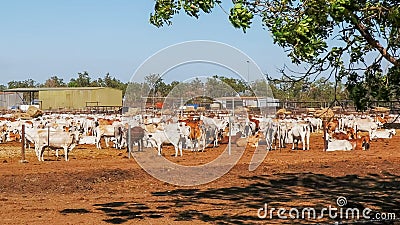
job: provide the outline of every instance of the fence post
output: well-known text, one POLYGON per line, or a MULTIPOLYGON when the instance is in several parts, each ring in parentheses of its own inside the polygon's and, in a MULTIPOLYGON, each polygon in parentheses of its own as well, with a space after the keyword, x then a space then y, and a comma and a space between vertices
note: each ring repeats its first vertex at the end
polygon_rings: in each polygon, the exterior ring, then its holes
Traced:
POLYGON ((357 139, 358 135, 358 125, 356 125, 355 128, 355 139, 357 139))
POLYGON ((229 129, 228 146, 228 155, 231 155, 231 148, 232 136, 231 138, 232 134, 232 130, 233 126, 232 125, 234 117, 234 109, 235 111, 234 102, 234 96, 232 99, 232 116, 229 116, 229 129))
POLYGON ((323 151, 325 152, 327 148, 327 139, 326 132, 327 134, 326 127, 326 122, 327 122, 325 118, 323 121, 323 133, 324 131, 323 135, 324 143, 323 147, 323 151))
POLYGON ((128 149, 128 159, 132 158, 131 157, 131 151, 132 153, 131 148, 132 148, 131 137, 131 127, 128 123, 128 138, 127 142, 129 143, 127 143, 128 149))
POLYGON ((21 144, 22 142, 21 151, 21 158, 20 162, 23 163, 27 163, 27 161, 25 155, 25 124, 22 124, 22 128, 21 133, 22 131, 21 137, 22 135, 21 139, 22 137, 21 144))
POLYGON ((49 142, 50 138, 50 126, 48 126, 48 134, 47 141, 47 145, 50 146, 50 140, 49 142))

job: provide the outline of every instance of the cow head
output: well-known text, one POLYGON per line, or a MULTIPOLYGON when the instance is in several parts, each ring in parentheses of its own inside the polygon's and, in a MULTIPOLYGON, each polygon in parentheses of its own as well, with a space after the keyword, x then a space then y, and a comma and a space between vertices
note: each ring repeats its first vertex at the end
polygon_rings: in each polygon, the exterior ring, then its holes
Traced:
POLYGON ((355 130, 354 129, 350 127, 351 128, 347 128, 347 135, 350 137, 348 138, 355 139, 356 135, 355 130))
POLYGON ((390 139, 391 137, 396 135, 396 130, 395 129, 392 129, 388 130, 388 131, 390 135, 390 139))
POLYGON ((77 130, 75 131, 70 132, 70 136, 73 137, 72 143, 76 145, 80 144, 79 143, 80 138, 81 140, 82 134, 77 130))

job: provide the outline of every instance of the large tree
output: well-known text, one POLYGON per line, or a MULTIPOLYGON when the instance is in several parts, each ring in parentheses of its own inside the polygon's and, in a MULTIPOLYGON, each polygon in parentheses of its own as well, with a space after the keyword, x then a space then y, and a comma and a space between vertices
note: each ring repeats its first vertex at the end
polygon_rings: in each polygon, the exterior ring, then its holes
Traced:
POLYGON ((46 82, 42 85, 40 86, 47 87, 65 87, 66 85, 66 83, 62 80, 64 79, 57 77, 59 76, 53 76, 51 77, 45 81, 46 82))
POLYGON ((68 87, 89 87, 91 83, 91 79, 87 71, 82 72, 84 73, 78 73, 78 78, 71 78, 70 82, 68 83, 68 87))
POLYGON ((111 76, 108 72, 103 79, 99 78, 98 79, 96 83, 98 84, 94 84, 93 81, 91 86, 100 86, 113 88, 122 90, 124 95, 128 84, 122 82, 118 79, 114 78, 116 77, 111 77, 111 76))
MULTIPOLYGON (((276 0, 232 0, 233 4, 229 11, 229 19, 233 26, 245 30, 249 28, 254 17, 258 16, 262 18, 262 23, 272 35, 274 42, 285 50, 294 64, 306 70, 293 72, 293 70, 282 69, 283 76, 291 82, 295 82, 309 78, 315 79, 321 74, 333 77, 336 84, 345 81, 349 95, 355 102, 359 109, 365 109, 372 100, 400 100, 400 4, 397 0, 276 0)), ((201 12, 210 14, 217 5, 221 6, 221 0, 156 0, 154 10, 150 17, 150 22, 156 26, 170 25, 172 17, 182 11, 190 16, 198 18, 201 12)))
POLYGON ((9 89, 18 88, 32 88, 37 87, 40 85, 37 82, 32 79, 28 79, 21 81, 17 81, 13 80, 9 82, 8 83, 8 87, 9 89))

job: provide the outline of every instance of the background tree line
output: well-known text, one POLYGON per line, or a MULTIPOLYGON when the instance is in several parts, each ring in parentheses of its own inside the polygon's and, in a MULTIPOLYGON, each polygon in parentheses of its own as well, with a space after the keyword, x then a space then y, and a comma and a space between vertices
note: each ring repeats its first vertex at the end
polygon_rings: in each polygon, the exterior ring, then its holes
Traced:
POLYGON ((130 83, 129 88, 133 89, 126 92, 125 101, 133 101, 129 104, 135 105, 134 101, 142 102, 144 96, 148 97, 148 104, 153 98, 155 101, 164 101, 163 97, 174 98, 178 98, 182 97, 187 99, 193 97, 203 96, 212 98, 229 97, 238 95, 243 96, 273 97, 282 101, 314 101, 331 102, 335 100, 347 100, 349 96, 344 84, 333 82, 323 77, 320 78, 315 81, 310 81, 307 79, 291 84, 286 82, 272 81, 268 83, 264 80, 259 80, 248 83, 244 80, 216 75, 207 78, 202 80, 195 78, 187 82, 174 81, 167 83, 157 74, 151 74, 145 77, 145 82, 141 83, 130 83))
MULTIPOLYGON (((123 82, 107 73, 104 77, 95 79, 91 78, 88 72, 84 71, 75 78, 71 78, 69 82, 67 82, 55 75, 50 77, 43 83, 39 83, 31 79, 19 81, 12 80, 5 85, 0 85, 0 90, 16 88, 55 87, 108 87, 122 90, 124 96, 129 99, 135 99, 139 100, 142 96, 159 97, 190 95, 197 96, 201 95, 215 97, 225 97, 232 96, 233 92, 243 96, 263 96, 274 97, 282 101, 333 101, 335 97, 335 83, 323 77, 313 82, 306 79, 292 85, 286 82, 281 82, 277 80, 269 82, 269 87, 263 87, 259 88, 260 83, 256 81, 250 84, 246 83, 244 80, 216 75, 210 77, 203 81, 197 78, 185 83, 177 81, 167 83, 157 74, 150 74, 146 76, 144 82, 123 82), (253 93, 258 88, 263 92, 270 91, 270 93, 253 93)), ((349 96, 343 84, 339 83, 336 92, 337 100, 347 100, 349 96)))
POLYGON ((60 78, 56 75, 50 77, 43 83, 38 83, 32 79, 28 79, 21 81, 17 81, 13 80, 7 83, 7 86, 2 84, 0 86, 0 90, 2 91, 6 89, 19 88, 37 88, 41 87, 45 88, 45 87, 49 88, 58 87, 107 87, 114 88, 122 90, 124 94, 128 84, 121 81, 112 76, 108 73, 103 77, 105 78, 92 79, 87 71, 82 72, 78 74, 78 78, 71 78, 69 82, 65 82, 64 79, 60 78))

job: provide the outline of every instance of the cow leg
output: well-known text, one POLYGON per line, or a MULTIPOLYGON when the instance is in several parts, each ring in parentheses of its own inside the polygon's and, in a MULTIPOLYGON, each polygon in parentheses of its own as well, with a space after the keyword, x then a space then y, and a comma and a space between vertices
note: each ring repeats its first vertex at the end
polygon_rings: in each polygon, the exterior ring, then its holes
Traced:
POLYGON ((178 146, 175 146, 174 144, 175 153, 175 157, 177 157, 178 153, 178 146))
POLYGON ((121 143, 119 147, 121 148, 119 149, 123 149, 126 145, 126 140, 123 138, 121 138, 121 143))
POLYGON ((158 155, 161 156, 161 150, 162 146, 161 145, 163 144, 160 144, 156 147, 158 147, 158 155))
POLYGON ((286 148, 286 142, 288 139, 286 138, 289 138, 285 135, 282 139, 282 144, 283 148, 286 148))
POLYGON ((203 153, 205 149, 208 143, 207 144, 207 139, 206 141, 204 134, 202 137, 201 145, 202 143, 201 149, 203 153))
POLYGON ((195 140, 191 140, 191 151, 196 151, 196 140, 194 139, 195 140))
POLYGON ((109 148, 109 142, 110 138, 108 137, 104 137, 105 141, 106 147, 109 148))
POLYGON ((292 150, 296 149, 295 148, 294 145, 295 147, 295 142, 296 140, 293 136, 292 146, 292 150))
POLYGON ((213 138, 213 147, 217 147, 218 145, 218 130, 217 127, 214 131, 213 138))
POLYGON ((298 136, 297 138, 293 138, 293 146, 292 150, 298 150, 299 149, 298 145, 300 140, 299 140, 298 136))
POLYGON ((119 147, 118 139, 111 137, 110 140, 111 140, 113 144, 112 147, 118 149, 119 147))
POLYGON ((202 146, 202 141, 203 140, 199 139, 197 141, 198 145, 197 143, 197 148, 199 152, 202 151, 203 151, 201 144, 202 146))
POLYGON ((97 149, 101 149, 101 137, 97 137, 99 138, 96 138, 96 147, 97 149))
POLYGON ((64 149, 65 161, 68 161, 68 146, 65 146, 64 149))
POLYGON ((138 151, 143 151, 143 143, 144 145, 143 139, 140 139, 138 142, 138 151))
MULTIPOLYGON (((26 148, 30 149, 30 145, 28 140, 26 138, 25 141, 25 148, 26 148)), ((0 139, 0 144, 1 142, 1 137, 0 139)))
POLYGON ((183 139, 182 144, 182 149, 184 149, 188 148, 187 145, 187 139, 183 139))
MULTIPOLYGON (((150 143, 148 139, 147 138, 142 140, 144 141, 141 143, 143 143, 143 147, 150 147, 150 143)), ((151 147, 153 147, 152 145, 151 147)))
POLYGON ((42 146, 40 150, 39 148, 40 152, 38 156, 38 161, 44 161, 44 156, 43 158, 44 152, 45 145, 44 147, 43 145, 43 148, 42 146))
POLYGON ((202 136, 198 141, 199 149, 200 147, 199 151, 204 152, 204 149, 207 142, 205 138, 205 136, 202 136))
POLYGON ((179 156, 178 155, 178 148, 180 151, 180 153, 182 157, 182 150, 179 146, 179 142, 177 145, 174 145, 175 153, 175 157, 179 156))
POLYGON ((285 146, 286 142, 286 138, 284 134, 281 139, 282 147, 283 148, 287 147, 285 146))
POLYGON ((40 153, 39 148, 39 147, 36 143, 34 146, 35 153, 37 157, 38 157, 40 153))
POLYGON ((122 133, 121 133, 118 138, 118 145, 119 143, 118 148, 121 149, 122 149, 123 143, 124 145, 123 141, 123 137, 122 133))
POLYGON ((201 143, 201 140, 199 139, 196 140, 197 144, 197 149, 196 149, 199 153, 201 150, 201 145, 200 147, 201 143))
POLYGON ((266 131, 264 137, 265 135, 266 149, 267 150, 269 150, 269 141, 268 134, 266 131))
POLYGON ((122 149, 122 140, 118 138, 117 140, 116 138, 116 142, 115 147, 117 149, 122 149))
MULTIPOLYGON (((271 136, 270 142, 271 140, 270 145, 270 150, 272 150, 274 145, 274 139, 272 135, 271 136)), ((276 146, 276 145, 275 144, 275 146, 276 146)))
POLYGON ((41 161, 42 150, 38 148, 36 151, 36 156, 37 154, 38 161, 41 161))
POLYGON ((207 143, 207 142, 204 138, 203 136, 203 140, 202 143, 203 141, 202 151, 203 153, 206 147, 207 143))

